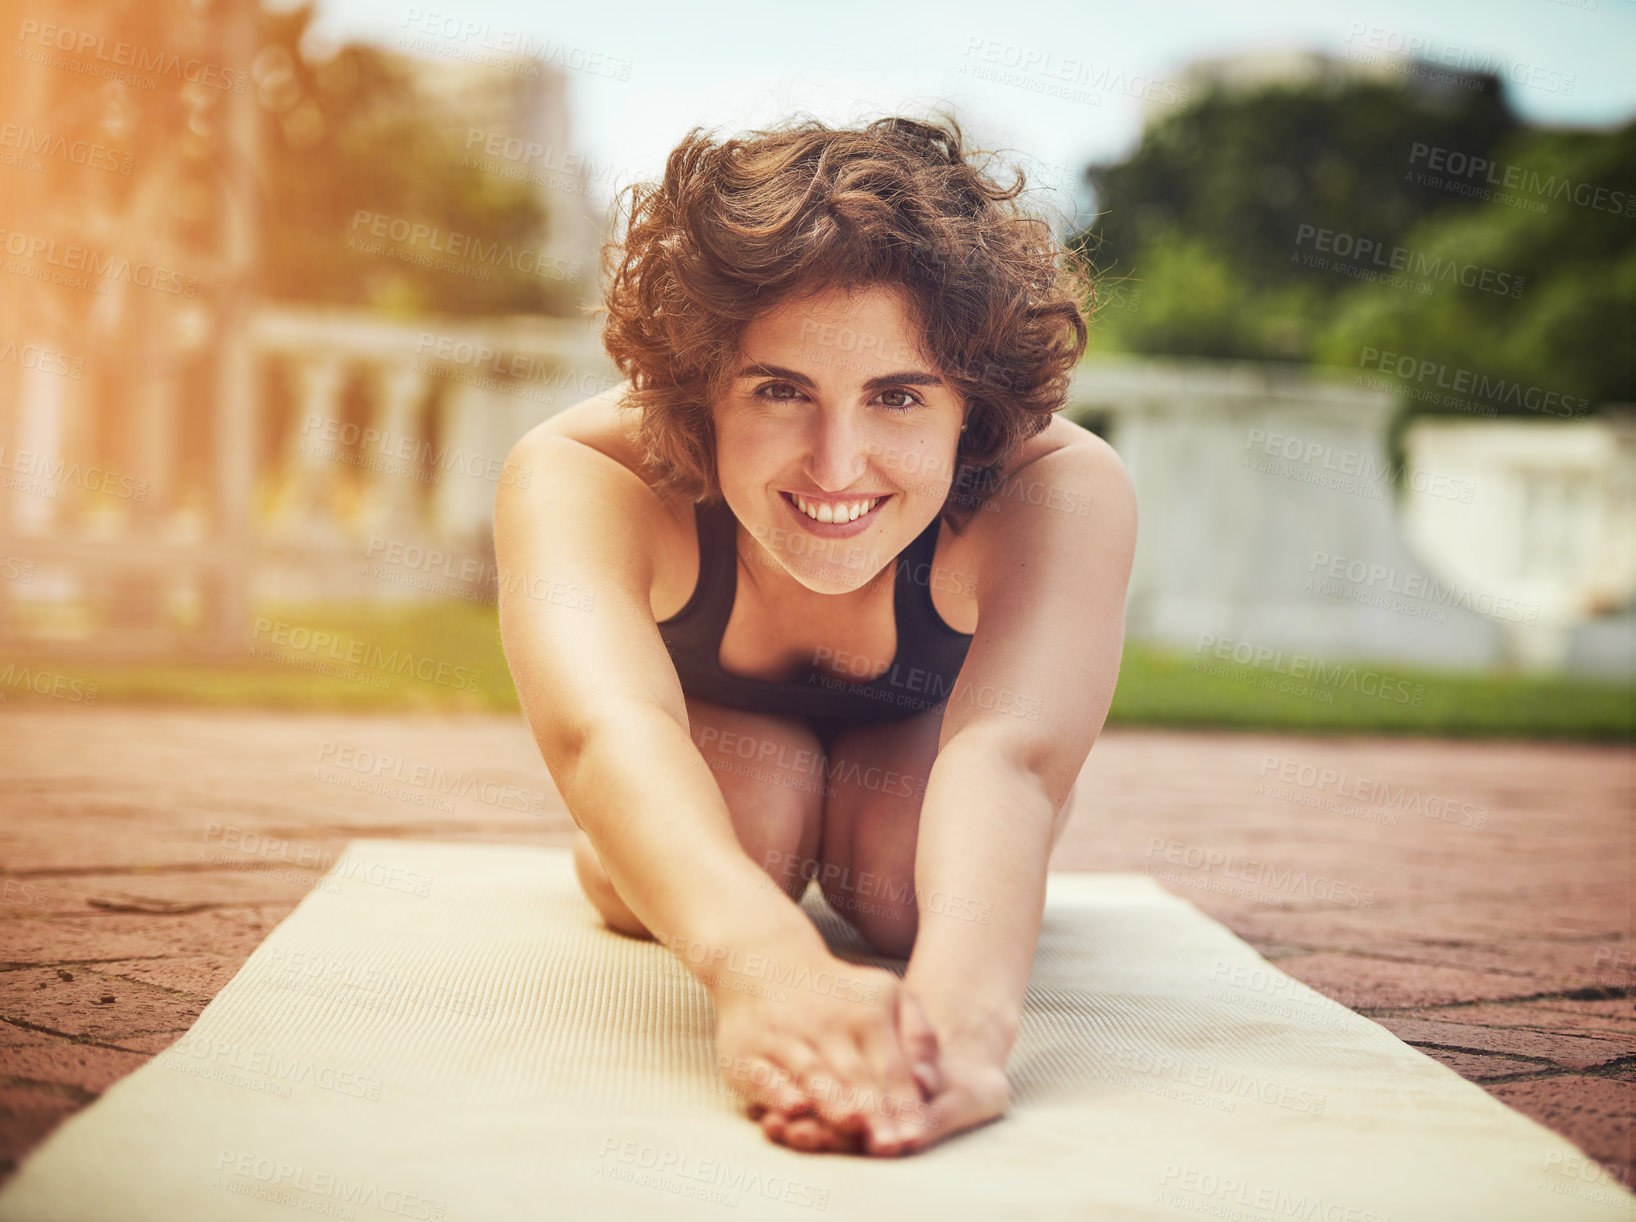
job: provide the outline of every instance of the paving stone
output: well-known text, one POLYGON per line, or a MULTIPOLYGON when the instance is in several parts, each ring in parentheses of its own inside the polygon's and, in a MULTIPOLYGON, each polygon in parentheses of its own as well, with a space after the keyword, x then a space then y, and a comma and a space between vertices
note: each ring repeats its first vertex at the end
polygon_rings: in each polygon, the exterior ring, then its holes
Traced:
POLYGON ((310 892, 343 849, 345 841, 303 842, 328 845, 324 850, 284 859, 242 855, 227 868, 195 868, 206 863, 192 862, 145 872, 47 877, 30 880, 50 894, 53 914, 78 915, 114 913, 123 905, 140 915, 146 907, 149 915, 163 915, 163 906, 239 906, 259 904, 294 904, 310 892))
MULTIPOLYGON (((1474 1024, 1491 1027, 1518 1027, 1619 1039, 1629 1046, 1636 1040, 1636 1013, 1632 1013, 1630 1000, 1585 1001, 1555 998, 1547 1000, 1534 1000, 1402 1011, 1401 1017, 1474 1024), (1625 1017, 1618 1014, 1619 1007, 1624 1007, 1625 1017)), ((1386 1022, 1385 1017, 1377 1017, 1377 1021, 1386 1022)))
POLYGON ((143 1053, 150 1057, 168 1048, 185 1034, 188 1027, 183 1026, 168 1030, 134 1032, 110 1037, 106 1042, 118 1048, 143 1053))
POLYGON ((50 1038, 37 1031, 7 1022, 0 1016, 0 1047, 12 1048, 39 1044, 47 1041, 50 1038))
POLYGON ((1408 963, 1353 954, 1317 953, 1292 959, 1281 967, 1289 974, 1335 1000, 1354 1009, 1400 1009, 1465 1001, 1498 999, 1528 994, 1534 991, 1525 978, 1509 977, 1461 969, 1408 963))
POLYGON ((64 1035, 100 1039, 118 1033, 189 1025, 207 1003, 203 1000, 170 993, 145 984, 108 978, 86 969, 75 969, 71 981, 63 981, 53 968, 37 968, 0 973, 0 1015, 64 1035))
POLYGON ((1636 1033, 1636 996, 1632 997, 1600 999, 1552 998, 1529 1002, 1528 1006, 1550 1011, 1553 1015, 1570 1015, 1571 1021, 1559 1025, 1604 1026, 1609 1029, 1636 1033))
POLYGON ((127 979, 209 1000, 227 984, 242 966, 242 960, 215 955, 180 955, 175 957, 153 960, 129 960, 97 964, 96 971, 102 976, 112 979, 127 979))
POLYGON ((1381 1015, 1375 1020, 1405 1042, 1419 1046, 1429 1044, 1471 1051, 1505 1053, 1542 1060, 1565 1068, 1580 1069, 1592 1068, 1636 1053, 1636 1039, 1622 1040, 1560 1034, 1513 1027, 1492 1027, 1468 1023, 1381 1015))
MULTIPOLYGON (((5 1075, 37 1082, 62 1083, 97 1095, 150 1059, 144 1054, 57 1039, 50 1044, 10 1050, 4 1060, 5 1075)), ((0 1094, 0 1104, 6 1101, 0 1094)))
MULTIPOLYGON (((1628 1055, 1636 1023, 1633 1000, 1517 999, 1631 976, 1630 751, 1615 746, 1112 729, 1097 742, 1052 868, 1163 871, 1152 842, 1205 846, 1372 891, 1371 908, 1327 905, 1299 892, 1221 878, 1220 871, 1181 871, 1168 886, 1321 992, 1374 1013, 1392 1030, 1458 1047, 1425 1051, 1629 1173, 1628 1092, 1636 1074, 1601 1058, 1628 1055), (1351 802, 1360 818, 1300 806, 1264 789, 1283 763, 1339 770, 1407 795, 1400 809, 1351 802), (1415 793, 1471 803, 1487 815, 1482 829, 1427 819, 1407 807, 1415 793), (1515 1066, 1603 1065, 1602 1069, 1503 1083, 1515 1066)), ((520 716, 371 715, 98 708, 67 715, 0 707, 0 862, 21 875, 0 880, 0 962, 23 965, 0 973, 0 1012, 112 1046, 62 1071, 122 1068, 167 1048, 320 877, 300 860, 327 862, 355 836, 406 836, 567 846, 576 832, 520 716), (340 760, 366 751, 449 777, 479 777, 542 795, 530 813, 411 785, 370 793, 340 760), (149 908, 212 904, 193 912, 125 911, 90 906, 93 897, 149 908), (91 989, 115 992, 116 1006, 94 1005, 91 989), (61 981, 52 965, 66 962, 76 981, 61 981)), ((66 1079, 50 1093, 0 1090, 0 1173, 79 1106, 66 1079)), ((67 1040, 0 1021, 0 1045, 52 1070, 67 1040)))
POLYGON ((58 962, 165 957, 180 949, 203 950, 244 959, 264 939, 267 932, 295 905, 289 904, 231 909, 209 909, 196 913, 178 915, 111 913, 11 922, 3 951, 10 961, 58 962))
POLYGON ((1423 1047, 1418 1050, 1472 1082, 1511 1077, 1550 1068, 1540 1062, 1517 1059, 1500 1055, 1451 1050, 1443 1048, 1423 1047))
POLYGON ((1527 1081, 1493 1083, 1484 1087, 1498 1099, 1567 1137, 1599 1162, 1629 1165, 1636 1136, 1636 1081, 1611 1080, 1591 1075, 1565 1075, 1527 1081))

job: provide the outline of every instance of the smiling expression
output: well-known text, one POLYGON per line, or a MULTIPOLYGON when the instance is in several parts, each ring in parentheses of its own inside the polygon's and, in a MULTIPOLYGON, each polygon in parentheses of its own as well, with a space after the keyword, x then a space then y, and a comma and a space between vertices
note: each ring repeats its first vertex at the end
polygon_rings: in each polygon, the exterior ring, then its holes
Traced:
POLYGON ((890 287, 872 286, 851 291, 835 289, 786 302, 751 322, 744 331, 733 379, 713 407, 718 475, 724 498, 741 524, 740 552, 784 572, 811 591, 835 595, 863 588, 939 514, 952 481, 964 407, 962 397, 920 352, 920 331, 904 295, 890 287))

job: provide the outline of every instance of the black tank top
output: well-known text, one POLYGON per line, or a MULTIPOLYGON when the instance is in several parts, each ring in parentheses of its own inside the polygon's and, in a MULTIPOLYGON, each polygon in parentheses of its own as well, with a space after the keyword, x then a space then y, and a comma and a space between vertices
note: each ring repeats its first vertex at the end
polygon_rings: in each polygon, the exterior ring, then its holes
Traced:
POLYGON ((898 649, 886 672, 868 682, 838 677, 808 665, 788 681, 774 681, 728 673, 719 664, 719 648, 733 608, 737 582, 736 518, 724 501, 693 505, 699 542, 699 576, 692 595, 678 613, 657 625, 686 696, 747 711, 841 722, 897 720, 927 711, 947 699, 969 649, 973 634, 958 632, 945 624, 933 606, 930 587, 931 568, 941 517, 935 518, 896 560, 893 600, 898 649))

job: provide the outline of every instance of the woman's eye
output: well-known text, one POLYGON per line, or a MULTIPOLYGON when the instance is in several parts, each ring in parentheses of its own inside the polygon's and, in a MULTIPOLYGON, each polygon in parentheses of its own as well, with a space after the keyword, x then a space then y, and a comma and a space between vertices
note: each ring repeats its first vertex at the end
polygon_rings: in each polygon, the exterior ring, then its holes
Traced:
POLYGON ((755 392, 758 396, 771 399, 788 401, 790 399, 799 397, 799 391, 790 383, 770 383, 762 386, 755 392), (772 392, 788 391, 792 394, 773 393, 772 392))
POLYGON ((919 401, 909 392, 902 390, 887 390, 882 393, 883 405, 894 410, 906 410, 918 405, 919 401), (893 397, 900 397, 903 402, 893 402, 887 401, 893 397))

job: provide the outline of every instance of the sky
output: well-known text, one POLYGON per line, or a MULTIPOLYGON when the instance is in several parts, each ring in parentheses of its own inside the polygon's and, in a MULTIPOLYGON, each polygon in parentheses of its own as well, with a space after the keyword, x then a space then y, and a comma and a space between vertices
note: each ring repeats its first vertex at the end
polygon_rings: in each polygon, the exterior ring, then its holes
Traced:
POLYGON ((1528 123, 1604 127, 1636 117, 1636 0, 1378 0, 1369 4, 1311 0, 1257 0, 1232 4, 1169 0, 1117 5, 1088 0, 948 0, 935 4, 894 5, 885 0, 830 0, 789 9, 738 0, 711 0, 687 5, 651 0, 482 0, 409 5, 393 0, 320 0, 312 35, 315 51, 357 39, 399 48, 409 36, 448 58, 494 55, 522 44, 567 67, 573 141, 596 168, 603 198, 624 182, 659 177, 666 153, 696 124, 726 135, 807 113, 833 124, 889 114, 951 110, 979 147, 1004 149, 1048 191, 1035 201, 1071 214, 1085 203, 1070 194, 1084 164, 1122 158, 1140 138, 1143 107, 1176 104, 1183 67, 1199 57, 1312 49, 1359 60, 1420 47, 1422 57, 1458 68, 1476 60, 1503 65, 1511 105, 1528 123))

